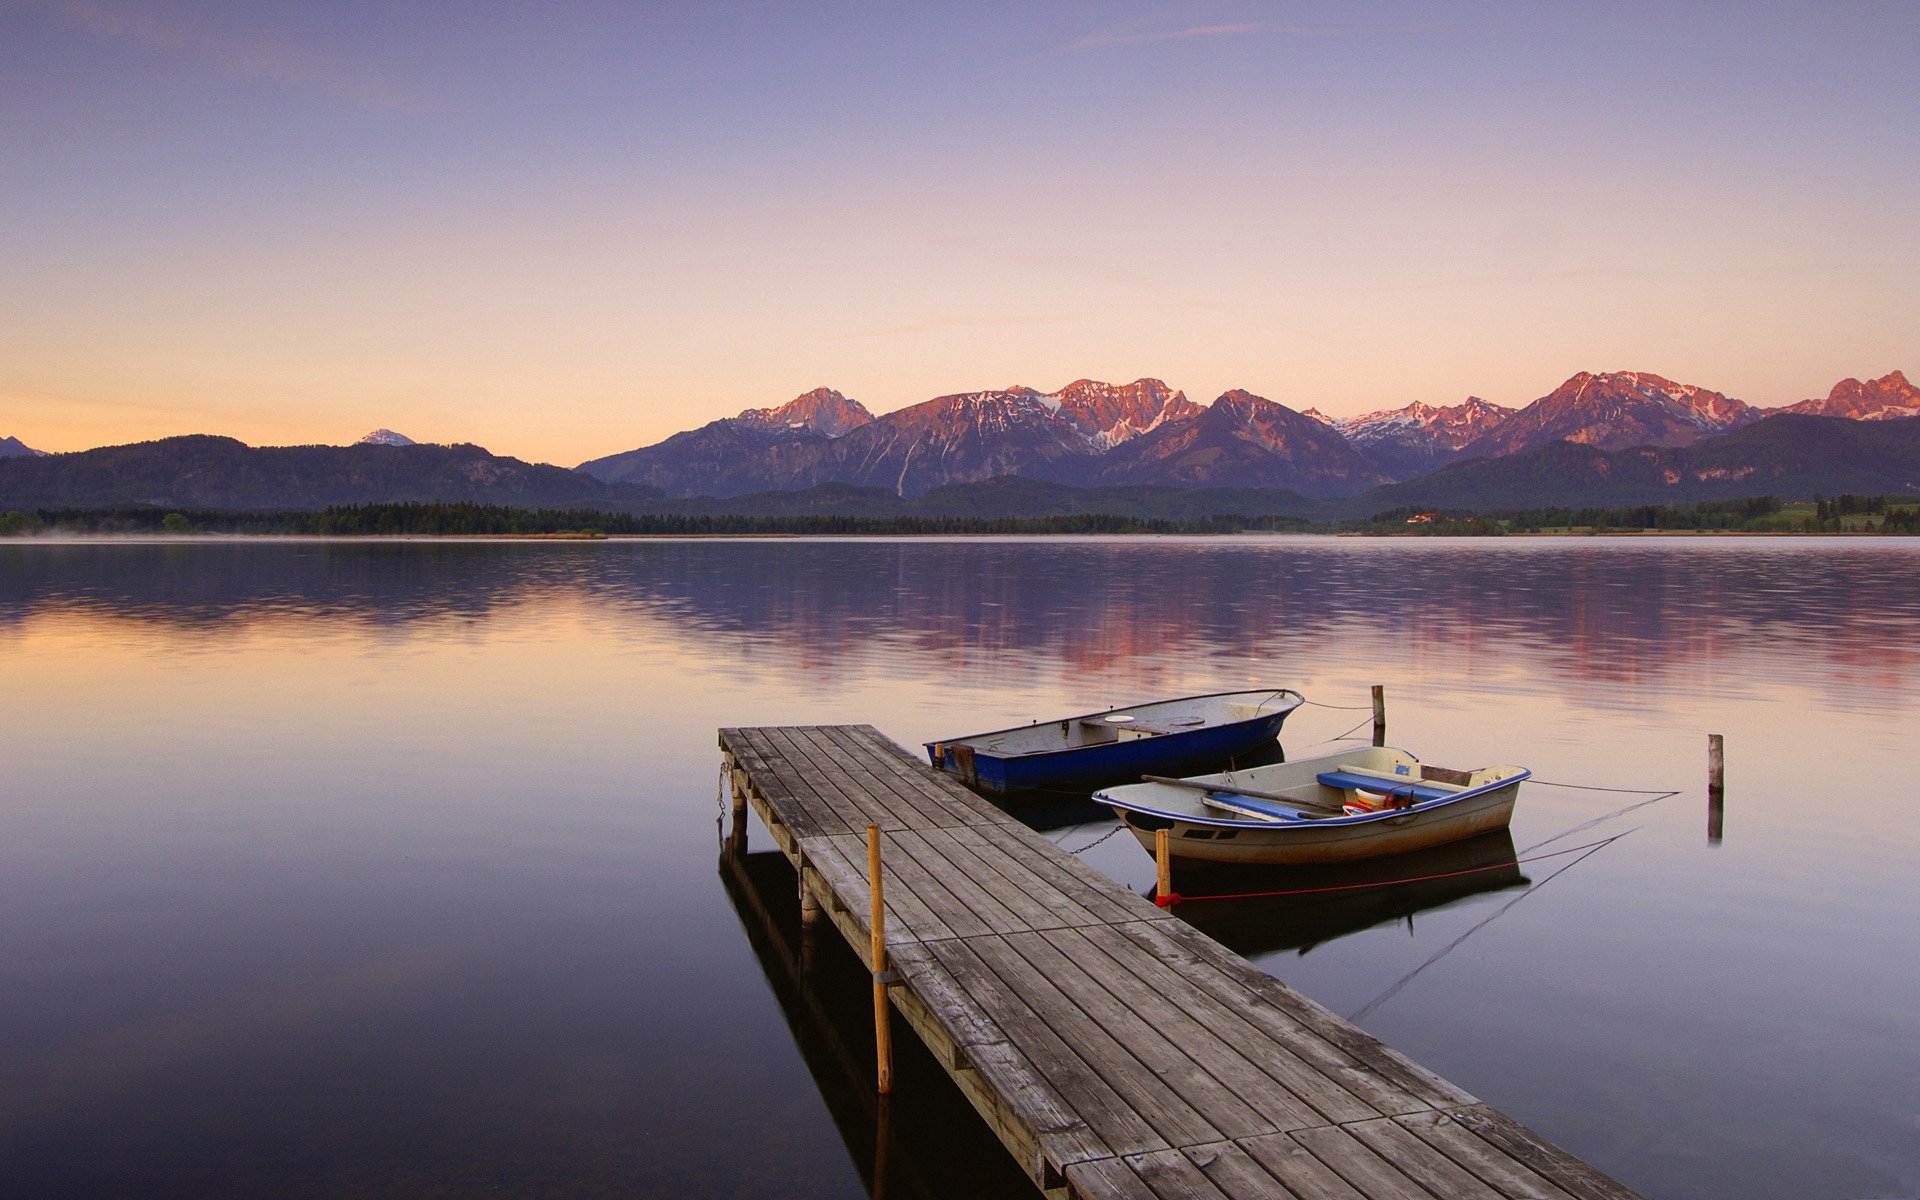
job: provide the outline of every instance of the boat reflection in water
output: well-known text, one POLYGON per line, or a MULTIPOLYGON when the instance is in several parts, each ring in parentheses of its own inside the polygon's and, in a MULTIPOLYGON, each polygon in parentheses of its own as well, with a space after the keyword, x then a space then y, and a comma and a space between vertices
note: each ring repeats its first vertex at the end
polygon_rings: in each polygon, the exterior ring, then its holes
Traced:
POLYGON ((1405 920, 1410 927, 1416 913, 1440 909, 1480 894, 1527 887, 1532 881, 1521 872, 1510 833, 1503 829, 1430 849, 1345 865, 1270 867, 1229 867, 1180 863, 1174 885, 1182 898, 1174 910, 1179 917, 1245 957, 1292 949, 1304 954, 1319 945, 1356 932, 1405 920), (1190 897, 1234 896, 1229 899, 1186 899, 1190 897), (1292 893, 1277 895, 1245 895, 1265 892, 1292 893))
POLYGON ((1041 1195, 922 1044, 896 1020, 893 1047, 894 1088, 888 1097, 877 1094, 871 976, 835 928, 823 919, 814 931, 801 930, 796 876, 786 857, 775 851, 744 853, 730 845, 720 853, 719 875, 796 1043, 870 1196, 946 1200, 1041 1195))

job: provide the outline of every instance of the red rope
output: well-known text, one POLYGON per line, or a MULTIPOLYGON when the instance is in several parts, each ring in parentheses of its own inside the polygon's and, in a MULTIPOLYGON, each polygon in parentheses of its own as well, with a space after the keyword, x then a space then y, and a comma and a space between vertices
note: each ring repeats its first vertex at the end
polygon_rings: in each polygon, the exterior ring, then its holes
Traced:
POLYGON ((1616 840, 1616 836, 1580 846, 1500 863, 1455 871, 1379 882, 1284 890, 1210 895, 1190 896, 1174 893, 1155 897, 1155 905, 1165 908, 1179 902, 1224 900, 1317 894, 1395 886, 1416 882, 1431 881, 1509 868, 1517 865, 1594 849, 1616 840))

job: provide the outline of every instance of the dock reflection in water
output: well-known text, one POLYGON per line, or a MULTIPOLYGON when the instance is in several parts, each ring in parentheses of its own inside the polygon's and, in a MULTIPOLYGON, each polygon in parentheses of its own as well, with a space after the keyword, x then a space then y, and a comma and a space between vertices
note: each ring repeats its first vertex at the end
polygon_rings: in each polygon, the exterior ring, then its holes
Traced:
POLYGON ((742 852, 729 842, 719 857, 720 878, 805 1062, 869 1194, 877 1200, 963 1200, 1040 1195, 915 1036, 895 1036, 894 1045, 895 1091, 885 1098, 876 1093, 871 976, 831 925, 803 932, 799 917, 796 876, 789 862, 778 851, 742 852))

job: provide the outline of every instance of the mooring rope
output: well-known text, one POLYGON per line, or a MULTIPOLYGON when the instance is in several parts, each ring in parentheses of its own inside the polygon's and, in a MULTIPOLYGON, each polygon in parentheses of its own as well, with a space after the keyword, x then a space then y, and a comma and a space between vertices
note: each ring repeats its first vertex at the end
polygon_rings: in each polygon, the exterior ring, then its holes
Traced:
POLYGON ((1631 829, 1584 848, 1587 852, 1549 874, 1546 878, 1533 885, 1474 925, 1402 977, 1382 993, 1348 1018, 1357 1025, 1411 983, 1415 977, 1447 956, 1475 934, 1552 881, 1609 844, 1635 831, 1631 829))
POLYGON ((1302 704, 1306 706, 1310 706, 1339 711, 1372 711, 1372 705, 1352 706, 1339 706, 1303 699, 1302 704))

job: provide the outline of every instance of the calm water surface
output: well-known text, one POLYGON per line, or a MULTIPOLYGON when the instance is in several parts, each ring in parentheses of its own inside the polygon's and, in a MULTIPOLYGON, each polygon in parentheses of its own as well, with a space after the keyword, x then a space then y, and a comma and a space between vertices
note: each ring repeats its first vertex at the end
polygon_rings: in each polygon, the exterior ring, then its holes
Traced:
MULTIPOLYGON (((1461 852, 1505 869, 1335 901, 1195 905, 1184 915, 1406 1053, 1651 1196, 1848 1199, 1920 1196, 1920 546, 1839 540, 1399 542, 1268 538, 1264 540, 0 544, 0 1193, 11 1196, 719 1196, 1018 1195, 1023 1182, 930 1062, 908 1053, 888 1112, 872 1098, 864 975, 837 943, 800 971, 791 873, 774 854, 719 854, 717 725, 870 721, 904 743, 1179 692, 1285 684, 1328 706, 1365 706, 1369 683, 1388 685, 1391 741, 1445 764, 1521 761, 1542 780, 1676 796, 1527 785, 1508 840, 1461 852), (1707 732, 1728 736, 1724 837, 1709 841, 1703 766, 1707 732)), ((1290 754, 1330 752, 1365 712, 1308 707, 1285 730, 1290 754)), ((1094 844, 1086 858, 1130 886, 1149 888, 1152 863, 1125 835, 1094 844)), ((1060 805, 1033 817, 1070 848, 1093 844, 1112 822, 1060 805)))

